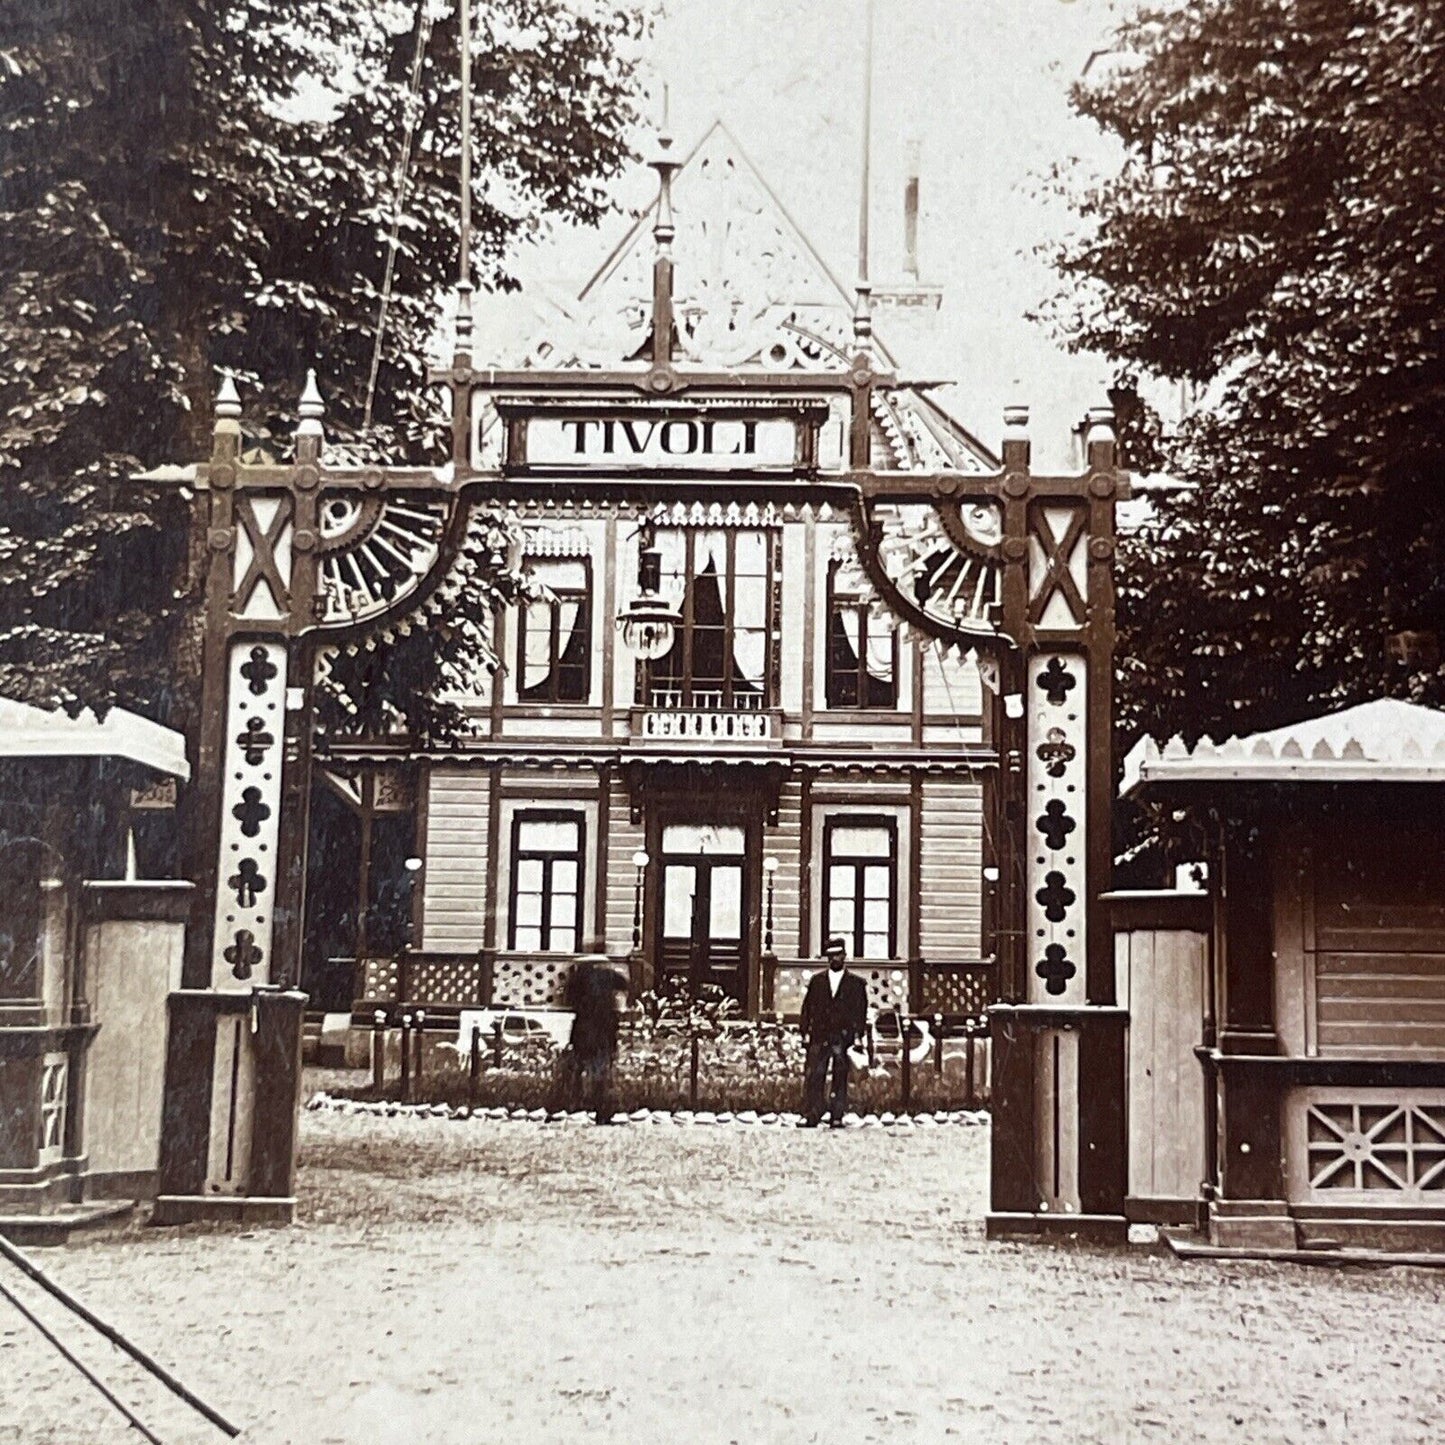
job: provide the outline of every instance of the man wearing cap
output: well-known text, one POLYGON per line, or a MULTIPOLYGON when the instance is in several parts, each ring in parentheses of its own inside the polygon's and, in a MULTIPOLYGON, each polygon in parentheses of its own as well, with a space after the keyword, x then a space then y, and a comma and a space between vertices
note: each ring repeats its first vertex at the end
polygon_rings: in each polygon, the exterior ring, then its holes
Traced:
POLYGON ((827 1106, 833 1128, 841 1125, 847 1106, 847 1089, 850 1066, 847 1050, 864 1035, 867 1017, 867 993, 863 979, 846 971, 846 945, 840 937, 827 940, 823 954, 828 966, 810 978, 801 1011, 800 1031, 807 1047, 805 1070, 803 1114, 805 1127, 817 1127, 824 1112, 824 1088, 830 1066, 832 1071, 832 1091, 827 1106))

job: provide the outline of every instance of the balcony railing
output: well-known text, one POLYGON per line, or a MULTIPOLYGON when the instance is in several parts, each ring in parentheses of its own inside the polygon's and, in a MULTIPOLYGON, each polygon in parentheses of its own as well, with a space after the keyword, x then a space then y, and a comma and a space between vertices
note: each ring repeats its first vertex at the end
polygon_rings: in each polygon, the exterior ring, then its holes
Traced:
POLYGON ((651 688, 646 706, 633 710, 633 737, 641 740, 708 745, 770 744, 782 736, 774 713, 764 708, 764 697, 756 694, 738 694, 729 698, 720 691, 694 689, 686 696, 681 688, 651 688))

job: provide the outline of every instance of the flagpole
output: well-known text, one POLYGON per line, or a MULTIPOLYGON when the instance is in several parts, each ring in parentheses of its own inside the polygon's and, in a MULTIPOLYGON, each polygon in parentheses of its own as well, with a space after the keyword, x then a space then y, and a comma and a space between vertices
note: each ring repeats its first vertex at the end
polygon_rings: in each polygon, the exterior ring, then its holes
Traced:
POLYGON ((459 286, 469 290, 471 281, 472 130, 471 23, 471 0, 459 0, 460 26, 460 225, 459 286))

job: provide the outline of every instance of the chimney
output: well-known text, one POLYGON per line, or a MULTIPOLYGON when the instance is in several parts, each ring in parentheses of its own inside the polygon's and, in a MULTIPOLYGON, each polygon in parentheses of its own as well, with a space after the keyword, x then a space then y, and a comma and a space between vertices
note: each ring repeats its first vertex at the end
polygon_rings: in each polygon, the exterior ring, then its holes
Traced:
POLYGON ((934 316, 942 303, 942 288, 921 279, 918 242, 921 189, 921 146, 918 138, 909 138, 905 143, 903 157, 902 264, 887 281, 874 280, 873 298, 880 320, 880 334, 890 343, 896 340, 913 341, 904 349, 911 354, 933 349, 937 324, 934 316), (910 339, 903 333, 913 333, 910 339))

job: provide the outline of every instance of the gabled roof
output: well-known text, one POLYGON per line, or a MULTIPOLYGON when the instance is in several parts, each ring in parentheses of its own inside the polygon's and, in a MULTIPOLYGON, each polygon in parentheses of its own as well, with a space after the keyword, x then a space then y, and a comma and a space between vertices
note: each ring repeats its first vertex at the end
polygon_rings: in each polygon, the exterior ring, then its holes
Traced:
MULTIPOLYGON (((783 304, 840 306, 851 314, 853 295, 827 264, 727 126, 717 119, 681 162, 673 184, 673 209, 677 232, 673 249, 681 267, 692 266, 694 287, 722 284, 741 295, 761 280, 774 284, 771 300, 783 304), (762 241, 759 250, 741 250, 762 241)), ((656 201, 639 217, 579 293, 582 301, 619 287, 628 298, 651 291, 651 231, 657 206, 656 201), (635 275, 626 275, 629 261, 636 268, 635 275)), ((679 304, 686 304, 688 277, 680 276, 679 304)))
MULTIPOLYGON (((828 266, 727 127, 718 120, 682 160, 672 185, 674 220, 674 308, 683 360, 717 369, 845 371, 853 350, 854 295, 828 266)), ((574 301, 555 299, 525 364, 549 368, 612 368, 640 353, 650 333, 656 203, 635 220, 574 301)), ((903 387, 875 394, 875 446, 881 466, 993 470, 998 459, 945 410, 919 392, 903 387)), ((881 365, 891 370, 899 363, 876 333, 872 345, 881 365)))
POLYGON ((1161 749, 1150 739, 1141 739, 1125 760, 1121 795, 1155 784, 1211 782, 1445 782, 1445 713, 1403 701, 1382 699, 1274 730, 1231 739, 1220 745, 1205 737, 1191 749, 1177 736, 1161 749))
POLYGON ((0 698, 0 758, 54 759, 75 757, 124 759, 186 781, 190 775, 183 735, 122 708, 110 708, 102 722, 89 710, 73 718, 62 712, 52 712, 12 699, 0 698))

